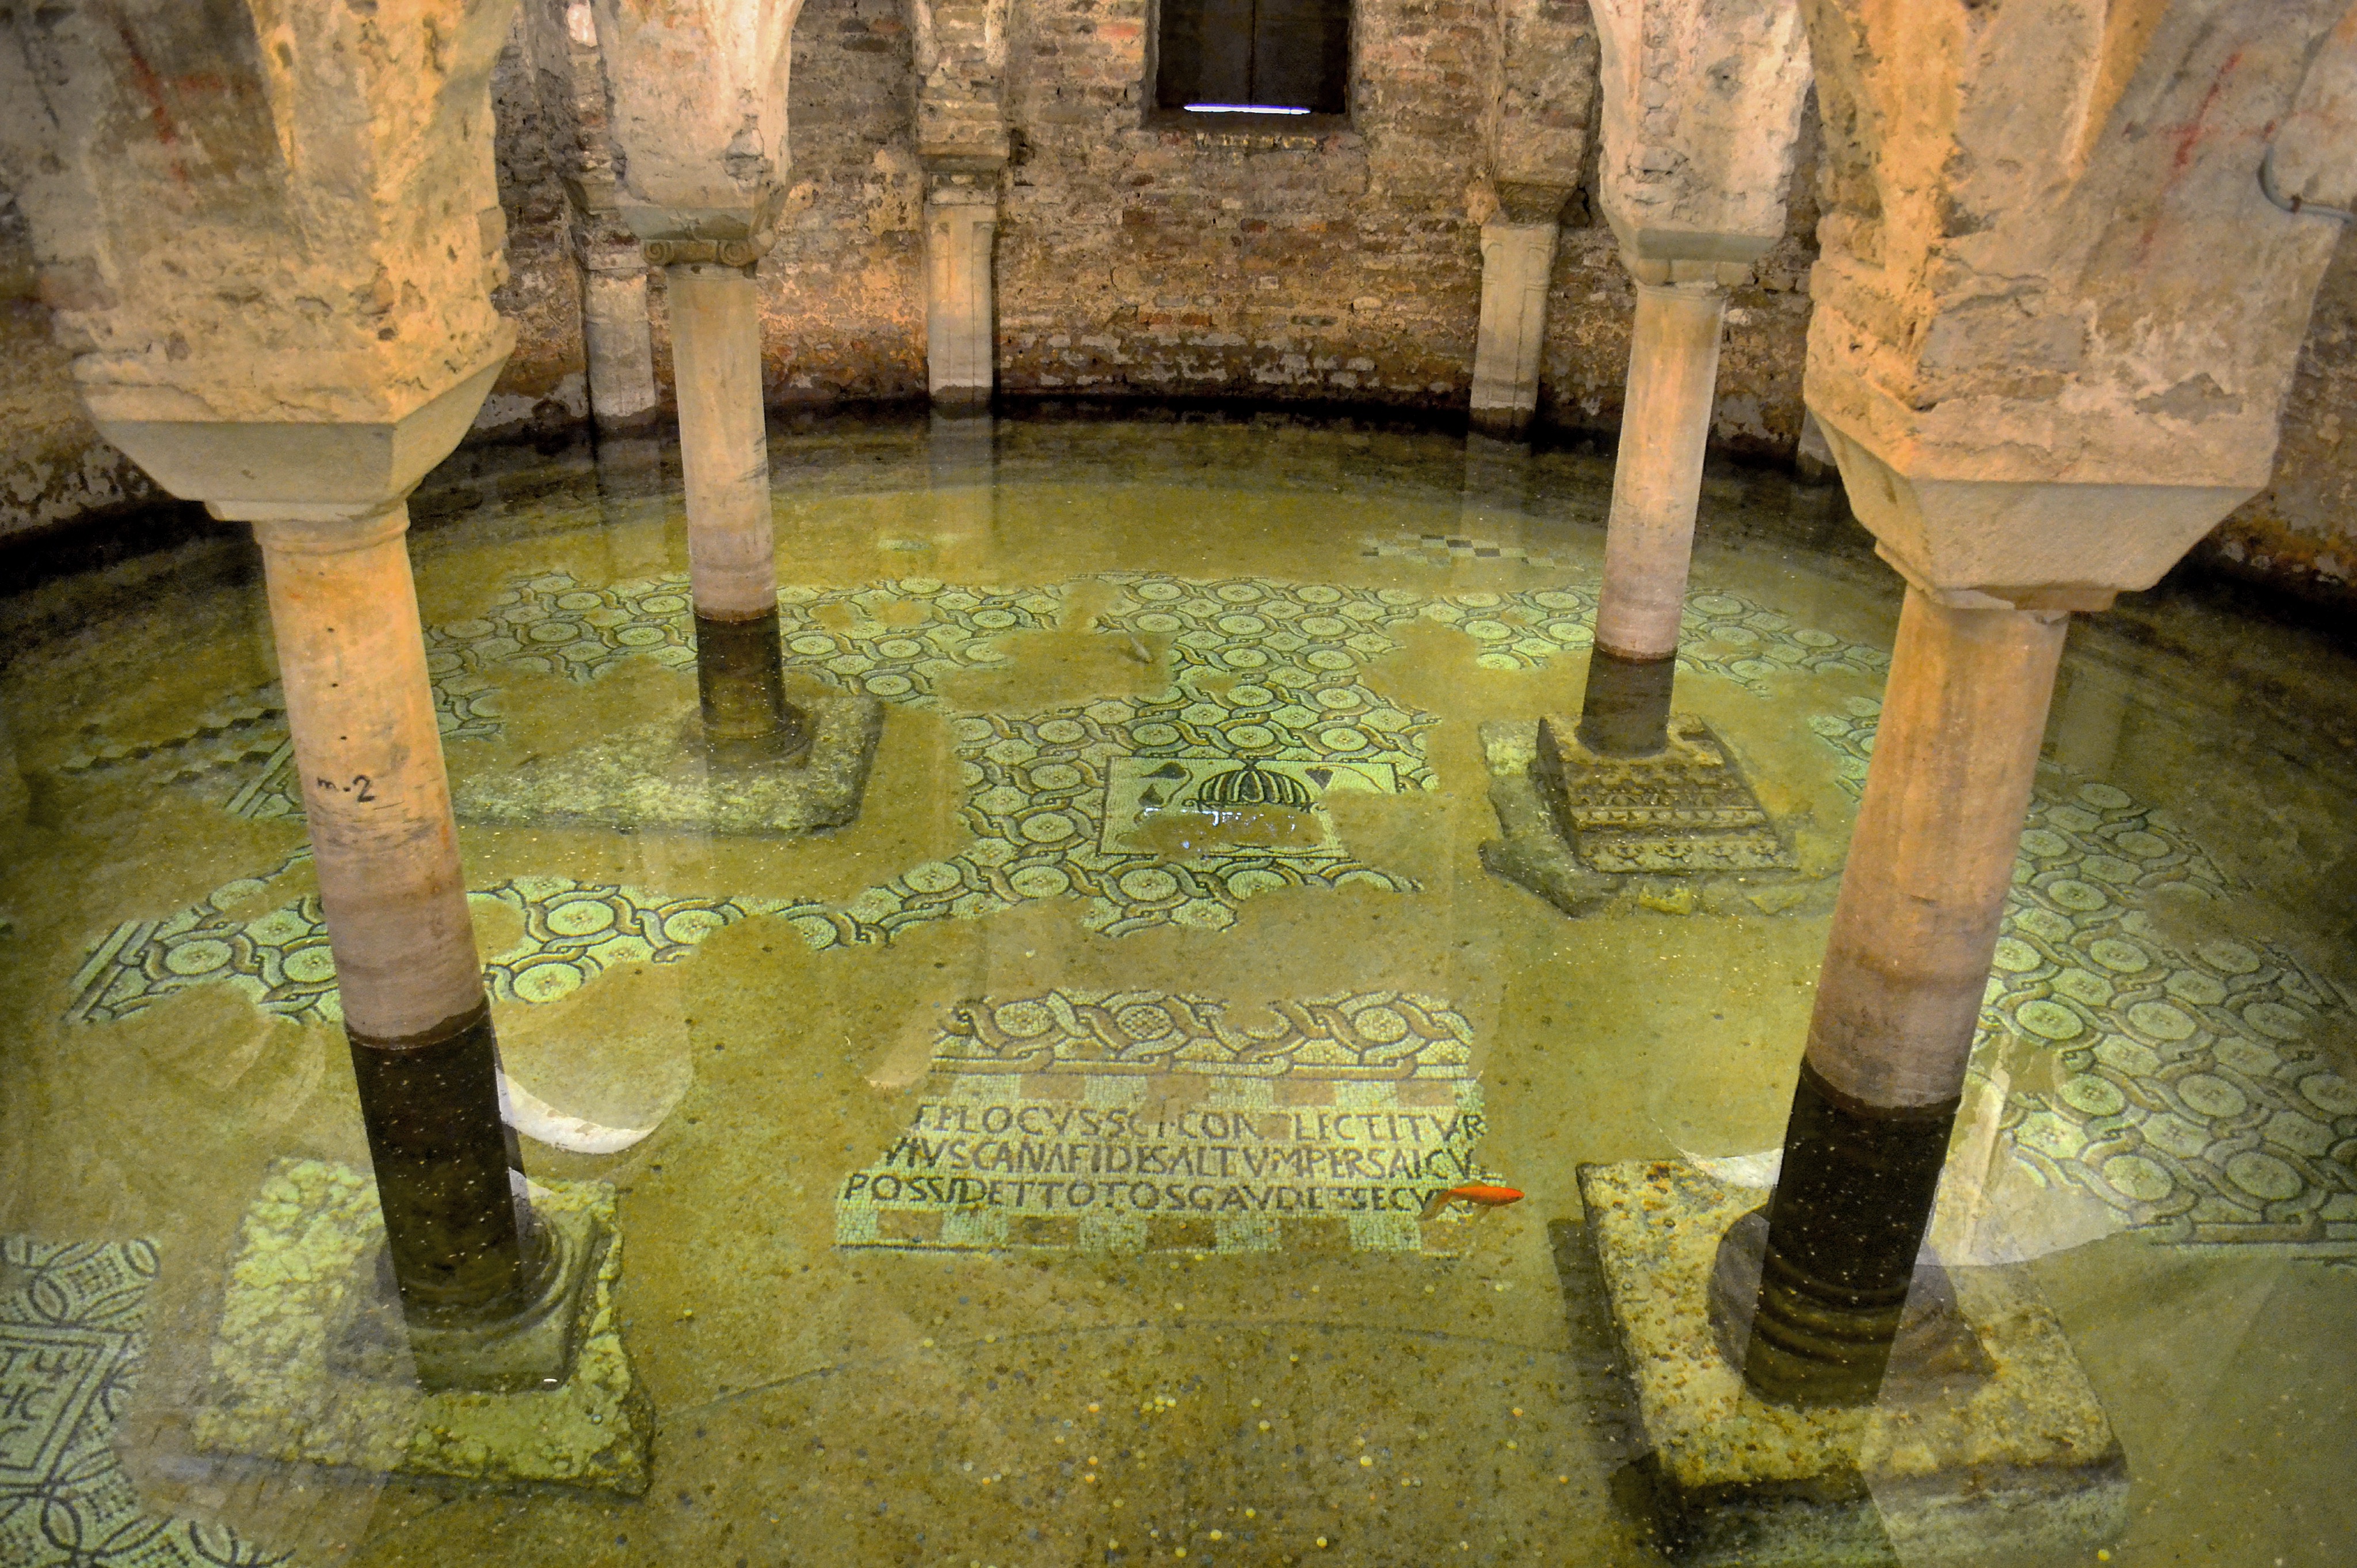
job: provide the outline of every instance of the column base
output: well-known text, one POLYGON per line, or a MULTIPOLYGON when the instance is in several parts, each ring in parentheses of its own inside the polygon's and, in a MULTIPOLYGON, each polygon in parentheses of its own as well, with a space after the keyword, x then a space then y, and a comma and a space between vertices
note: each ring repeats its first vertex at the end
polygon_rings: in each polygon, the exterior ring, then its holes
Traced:
POLYGON ((709 755, 696 724, 662 723, 643 726, 566 754, 454 780, 454 808, 460 822, 504 825, 596 825, 621 831, 673 831, 749 836, 793 835, 840 827, 856 821, 883 721, 883 703, 865 694, 828 693, 804 704, 813 730, 807 750, 788 764, 732 766, 709 755))
MULTIPOLYGON (((2128 1475, 2120 1444, 2058 1324, 2018 1270, 1953 1270, 1944 1313, 1936 1290, 1917 1289, 1878 1403, 1861 1408, 1796 1410, 1762 1402, 1744 1386, 1737 1332, 1710 1311, 1725 1238, 1765 1202, 1765 1191, 1726 1185, 1678 1163, 1581 1165, 1577 1176, 1642 1453, 1631 1469, 1632 1490, 1674 1560, 1687 1564, 1839 1568, 2046 1558, 2114 1541, 2126 1528, 2128 1475)), ((1739 1299, 1739 1280, 1717 1294, 1739 1299)))
POLYGON ((929 394, 932 412, 944 417, 971 419, 984 416, 993 412, 994 388, 987 386, 938 386, 931 389, 929 394))
POLYGON ((431 1391, 510 1393, 560 1388, 572 1372, 583 1296, 607 1249, 608 1233, 586 1215, 570 1211, 536 1220, 525 1251, 532 1283, 527 1300, 490 1322, 448 1318, 412 1308, 392 1315, 375 1309, 394 1283, 389 1251, 380 1249, 361 1265, 379 1275, 374 1291, 347 1294, 344 1317, 331 1333, 330 1360, 339 1370, 388 1376, 406 1350, 418 1387, 431 1391))
POLYGON ((1505 836, 1480 846, 1484 865, 1574 916, 1590 914, 1622 897, 1665 913, 1821 913, 1830 908, 1838 879, 1805 873, 1715 735, 1699 719, 1680 715, 1670 721, 1670 745, 1653 757, 1601 757, 1581 745, 1568 718, 1484 723, 1480 731, 1492 778, 1489 796, 1505 836))
POLYGON ((211 1355, 211 1385, 194 1422, 197 1446, 212 1453, 497 1483, 538 1482, 642 1494, 648 1486, 653 1409, 622 1347, 614 1299, 622 1262, 611 1187, 599 1182, 554 1182, 533 1188, 533 1208, 554 1237, 559 1262, 538 1311, 511 1323, 508 1334, 410 1328, 382 1264, 384 1235, 373 1183, 364 1172, 319 1161, 284 1159, 274 1164, 242 1223, 211 1355))
POLYGON ((1526 435, 1534 421, 1535 411, 1533 407, 1504 405, 1472 407, 1469 412, 1469 427, 1472 433, 1495 439, 1515 441, 1526 435))

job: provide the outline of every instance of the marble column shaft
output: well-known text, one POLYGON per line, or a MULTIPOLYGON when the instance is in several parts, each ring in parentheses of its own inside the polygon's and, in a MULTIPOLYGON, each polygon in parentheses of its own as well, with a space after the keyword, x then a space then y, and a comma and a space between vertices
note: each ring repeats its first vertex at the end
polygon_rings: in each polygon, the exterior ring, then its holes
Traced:
POLYGON ((368 512, 276 517, 255 523, 307 824, 396 1277, 410 1309, 494 1313, 526 1288, 522 1230, 498 1099, 496 1053, 467 898, 405 537, 405 503, 368 512))
POLYGON ((1904 601, 1876 746, 1835 909, 1775 1194, 1746 1365, 1747 1381, 1766 1398, 1793 1404, 1857 1404, 1875 1397, 1914 1280, 1996 949, 2068 621, 2061 611, 1953 607, 1911 586, 1904 601))
POLYGON ((648 280, 643 267, 619 272, 589 264, 582 272, 583 323, 590 404, 595 424, 601 432, 626 432, 642 427, 653 419, 659 401, 651 324, 648 312, 648 280))
POLYGON ((928 384, 934 399, 951 403, 987 402, 995 386, 996 338, 994 255, 997 212, 994 202, 926 202, 924 216, 926 242, 928 384))
POLYGON ((1714 402, 1726 289, 1712 284, 1640 284, 1636 285, 1637 301, 1596 628, 1597 646, 1627 660, 1658 660, 1675 655, 1714 402))
POLYGON ((1905 599, 1875 746, 1817 990, 1806 1058, 1831 1087, 1867 1105, 1908 1107, 1949 1103, 1960 1093, 2025 819, 2068 619, 2062 612, 1952 608, 1910 587, 1905 599))
POLYGON ((677 399, 694 608, 699 619, 748 620, 775 612, 777 585, 766 442, 757 285, 748 271, 714 263, 668 266, 666 280, 677 399))
POLYGON ((1547 313, 1548 291, 1559 232, 1559 223, 1551 217, 1544 222, 1520 222, 1499 219, 1481 226, 1481 292, 1469 408, 1475 425, 1491 434, 1514 435, 1525 427, 1536 410, 1547 313))

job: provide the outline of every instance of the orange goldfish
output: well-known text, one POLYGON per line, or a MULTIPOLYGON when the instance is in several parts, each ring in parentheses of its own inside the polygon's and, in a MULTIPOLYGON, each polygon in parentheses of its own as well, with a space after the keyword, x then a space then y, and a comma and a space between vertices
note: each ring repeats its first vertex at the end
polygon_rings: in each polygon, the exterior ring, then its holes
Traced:
POLYGON ((1425 1207, 1422 1218, 1428 1220, 1435 1218, 1451 1203, 1460 1201, 1486 1209, 1501 1208, 1522 1200, 1525 1195, 1522 1190, 1509 1187, 1476 1182, 1463 1184, 1435 1193, 1425 1207))

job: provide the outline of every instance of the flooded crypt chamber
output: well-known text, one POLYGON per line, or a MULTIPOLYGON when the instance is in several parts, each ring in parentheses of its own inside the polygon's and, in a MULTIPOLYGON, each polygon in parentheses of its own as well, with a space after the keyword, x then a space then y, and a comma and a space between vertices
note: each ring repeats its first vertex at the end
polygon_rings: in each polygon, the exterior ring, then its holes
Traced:
POLYGON ((877 5, 866 0, 399 0, 293 12, 135 3, 0 11, 0 1564, 896 1563, 2337 1564, 2352 1534, 2357 1302, 2357 707, 2341 414, 2357 279, 2340 240, 2357 190, 2357 14, 2336 3, 1880 6, 1839 0, 877 5))

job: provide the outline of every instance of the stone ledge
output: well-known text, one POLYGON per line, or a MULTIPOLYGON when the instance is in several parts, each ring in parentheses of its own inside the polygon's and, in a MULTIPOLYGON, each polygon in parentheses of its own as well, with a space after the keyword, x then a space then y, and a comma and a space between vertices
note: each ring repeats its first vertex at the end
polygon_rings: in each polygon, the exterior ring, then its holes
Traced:
POLYGON ((594 1251, 597 1262, 577 1324, 569 1376, 554 1390, 501 1393, 424 1391, 399 1356, 383 1365, 345 1354, 339 1334, 361 1318, 391 1318, 391 1331, 371 1337, 397 1344, 399 1308, 371 1265, 384 1235, 373 1182, 365 1172, 314 1160, 276 1161, 243 1219, 211 1354, 211 1379, 193 1426, 197 1446, 214 1453, 496 1483, 535 1482, 643 1494, 648 1485, 653 1409, 623 1349, 614 1299, 621 1262, 613 1190, 604 1183, 556 1181, 532 1188, 535 1213, 594 1251))
POLYGON ((2056 1320, 2018 1271, 1952 1270, 1955 1305, 1986 1356, 1986 1374, 1964 1377, 1895 1359, 1878 1403, 1861 1410, 1790 1410, 1757 1400, 1719 1347, 1706 1304, 1720 1240, 1733 1222, 1765 1201, 1764 1191, 1724 1184, 1678 1163, 1581 1165, 1577 1177, 1610 1307, 1613 1335, 1647 1452, 1636 1467, 1656 1529, 1682 1564, 1836 1568, 2009 1561, 2014 1554, 2093 1548, 2126 1528, 2128 1473, 2117 1441, 2056 1320))

